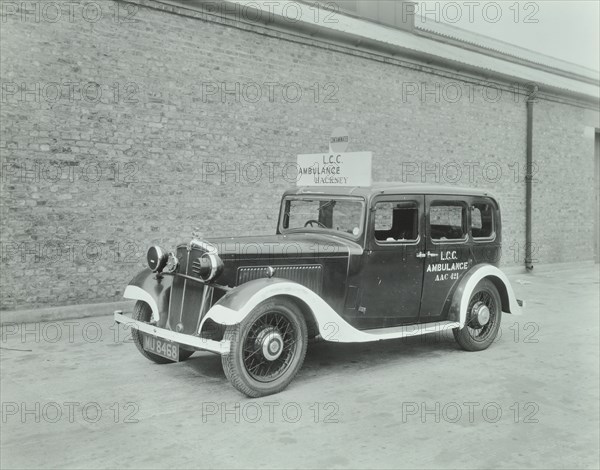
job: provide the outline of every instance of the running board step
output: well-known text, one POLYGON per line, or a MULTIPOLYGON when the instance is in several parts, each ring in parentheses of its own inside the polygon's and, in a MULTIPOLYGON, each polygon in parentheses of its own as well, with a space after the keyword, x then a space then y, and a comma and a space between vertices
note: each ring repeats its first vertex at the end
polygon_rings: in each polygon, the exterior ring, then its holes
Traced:
MULTIPOLYGON (((339 342, 366 342, 400 338, 412 336, 417 336, 432 333, 437 333, 451 330, 460 326, 459 322, 444 321, 433 323, 404 325, 395 327, 374 329, 370 330, 356 330, 339 342)), ((331 338, 323 337, 326 341, 337 341, 334 334, 331 338)))

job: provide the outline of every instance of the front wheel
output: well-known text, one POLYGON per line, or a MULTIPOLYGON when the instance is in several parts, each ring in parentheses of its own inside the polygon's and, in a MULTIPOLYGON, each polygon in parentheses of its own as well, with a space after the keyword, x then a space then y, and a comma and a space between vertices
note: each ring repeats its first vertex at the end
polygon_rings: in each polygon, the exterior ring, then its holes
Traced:
POLYGON ((496 337, 500 326, 502 311, 501 301, 500 296, 494 284, 487 279, 483 279, 477 284, 469 301, 465 325, 462 329, 455 328, 453 332, 455 339, 462 348, 468 351, 478 351, 486 349, 492 344, 496 337))
POLYGON ((271 299, 257 305, 240 324, 228 326, 223 339, 230 340, 230 352, 222 356, 222 365, 226 376, 235 388, 249 397, 254 398, 277 393, 286 388, 303 364, 307 347, 307 325, 301 312, 294 303, 284 299, 271 299))

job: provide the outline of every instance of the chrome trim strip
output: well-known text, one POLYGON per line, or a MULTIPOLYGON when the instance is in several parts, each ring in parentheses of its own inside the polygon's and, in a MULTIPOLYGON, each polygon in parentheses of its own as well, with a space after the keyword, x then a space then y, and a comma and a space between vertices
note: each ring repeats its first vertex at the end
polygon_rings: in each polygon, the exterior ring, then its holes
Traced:
MULTIPOLYGON (((184 307, 186 290, 188 281, 187 278, 184 278, 183 292, 182 295, 181 305, 179 317, 179 322, 177 323, 181 323, 182 319, 183 311, 184 307)), ((186 272, 186 276, 189 272, 190 268, 189 266, 190 256, 191 251, 187 251, 186 272)))
POLYGON ((167 318, 165 324, 166 325, 170 325, 170 318, 172 310, 171 306, 173 297, 173 282, 170 289, 169 298, 169 304, 167 314, 167 318))
POLYGON ((211 263, 211 272, 208 280, 210 280, 214 279, 217 269, 218 260, 217 259, 214 253, 206 253, 205 255, 210 259, 211 263))
MULTIPOLYGON (((155 248, 157 252, 157 257, 156 264, 157 268, 160 264, 160 262, 164 255, 164 252, 160 246, 156 245, 152 246, 148 249, 155 248)), ((152 267, 150 265, 149 267, 153 272, 157 272, 157 269, 152 269, 152 267)))
POLYGON ((211 253, 218 254, 218 250, 217 250, 216 246, 215 246, 208 242, 200 240, 196 238, 194 238, 189 242, 188 247, 188 251, 191 251, 192 247, 196 247, 204 250, 208 253, 211 253))
POLYGON ((115 322, 125 325, 129 327, 157 337, 203 350, 214 352, 220 354, 227 354, 230 350, 230 343, 228 340, 216 341, 180 333, 150 325, 150 324, 134 320, 129 317, 124 315, 122 311, 114 311, 114 318, 115 322))

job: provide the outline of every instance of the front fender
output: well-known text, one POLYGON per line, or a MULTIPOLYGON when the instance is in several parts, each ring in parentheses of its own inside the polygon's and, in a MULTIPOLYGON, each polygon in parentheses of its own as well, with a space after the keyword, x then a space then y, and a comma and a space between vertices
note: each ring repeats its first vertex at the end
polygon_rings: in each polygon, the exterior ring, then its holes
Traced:
POLYGON ((469 300, 476 286, 482 279, 487 278, 495 285, 501 297, 502 311, 508 313, 519 315, 522 314, 522 302, 517 300, 509 280, 503 272, 495 266, 486 264, 481 264, 473 267, 461 280, 453 295, 448 317, 449 321, 458 321, 461 329, 465 325, 469 300))
POLYGON ((163 276, 157 280, 156 274, 147 268, 136 275, 129 283, 125 289, 123 296, 124 298, 143 301, 147 303, 152 309, 152 320, 158 322, 162 313, 167 314, 172 281, 172 276, 163 276))
POLYGON ((309 308, 316 322, 317 329, 323 338, 330 341, 351 342, 371 341, 385 338, 375 338, 356 329, 339 316, 322 298, 313 291, 300 284, 280 278, 274 278, 268 279, 262 278, 245 283, 229 292, 218 301, 207 313, 203 319, 199 331, 201 331, 204 323, 209 319, 225 326, 239 324, 259 303, 276 296, 283 296, 297 300, 309 308))

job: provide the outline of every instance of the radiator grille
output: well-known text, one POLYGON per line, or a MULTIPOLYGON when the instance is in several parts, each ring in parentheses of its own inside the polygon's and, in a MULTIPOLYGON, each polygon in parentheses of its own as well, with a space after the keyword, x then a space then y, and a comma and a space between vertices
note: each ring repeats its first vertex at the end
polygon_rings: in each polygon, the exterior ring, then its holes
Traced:
POLYGON ((199 262, 197 257, 196 260, 193 261, 192 266, 192 273, 199 277, 200 274, 200 270, 201 266, 199 262))
MULTIPOLYGON (((320 295, 322 283, 322 265, 293 265, 291 266, 272 266, 275 270, 273 277, 287 279, 298 283, 310 289, 320 295)), ((267 277, 267 266, 258 266, 256 267, 239 267, 237 277, 237 285, 257 279, 267 277)))
MULTIPOLYGON (((188 334, 193 334, 196 332, 204 288, 202 284, 190 282, 181 277, 175 276, 173 280, 170 297, 170 301, 168 319, 168 325, 171 330, 176 330, 179 323, 183 326, 182 332, 188 334)), ((180 247, 177 252, 177 256, 180 262, 178 272, 183 274, 192 275, 190 262, 194 253, 188 253, 186 247, 180 247)))

